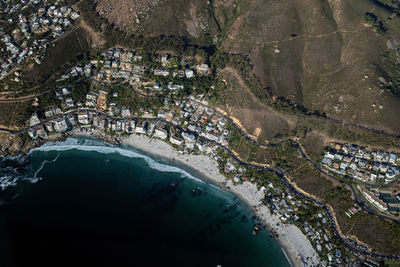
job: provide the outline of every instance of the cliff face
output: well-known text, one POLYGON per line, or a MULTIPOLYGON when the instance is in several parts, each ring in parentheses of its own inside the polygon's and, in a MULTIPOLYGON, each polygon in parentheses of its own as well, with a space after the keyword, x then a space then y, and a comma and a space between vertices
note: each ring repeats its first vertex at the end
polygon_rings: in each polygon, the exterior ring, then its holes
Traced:
MULTIPOLYGON (((11 134, 3 132, 0 132, 0 156, 16 156, 21 154, 25 154, 29 153, 30 150, 41 145, 46 141, 43 140, 34 140, 22 138, 21 137, 20 135, 11 134)), ((51 140, 53 141, 59 139, 61 139, 61 137, 53 137, 51 140)))
POLYGON ((16 135, 11 134, 3 132, 0 132, 0 155, 6 156, 7 155, 14 156, 20 154, 22 151, 23 143, 21 139, 16 135))

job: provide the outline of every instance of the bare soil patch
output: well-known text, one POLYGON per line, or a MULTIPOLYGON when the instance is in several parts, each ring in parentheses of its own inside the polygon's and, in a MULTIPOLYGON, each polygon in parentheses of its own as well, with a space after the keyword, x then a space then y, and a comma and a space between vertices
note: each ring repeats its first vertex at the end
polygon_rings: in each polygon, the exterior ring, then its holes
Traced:
POLYGON ((280 136, 287 135, 289 131, 289 125, 287 121, 277 113, 271 109, 259 103, 258 99, 254 96, 250 90, 245 84, 237 72, 232 67, 228 67, 220 72, 220 79, 225 80, 226 84, 226 87, 222 93, 225 105, 221 107, 226 112, 240 121, 240 123, 246 130, 250 134, 255 133, 259 140, 262 141, 269 140, 280 136))

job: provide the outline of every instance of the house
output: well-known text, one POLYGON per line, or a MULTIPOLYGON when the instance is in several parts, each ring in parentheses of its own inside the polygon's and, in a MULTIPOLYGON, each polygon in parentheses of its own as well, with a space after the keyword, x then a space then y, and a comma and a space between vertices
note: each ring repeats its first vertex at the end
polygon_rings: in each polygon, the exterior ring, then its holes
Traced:
POLYGON ((121 111, 121 116, 125 118, 127 118, 131 117, 131 113, 130 109, 126 108, 122 108, 121 111))
POLYGON ((335 143, 334 148, 339 151, 340 150, 342 149, 342 145, 339 143, 335 143))
POLYGON ((199 65, 196 67, 197 71, 198 74, 203 75, 208 75, 209 73, 209 66, 206 64, 203 64, 199 65))
POLYGON ((326 158, 333 160, 335 159, 335 153, 332 151, 328 151, 325 155, 326 158))
POLYGON ((189 133, 185 132, 183 132, 182 135, 185 141, 186 148, 187 147, 193 149, 195 144, 196 138, 195 136, 189 133))
POLYGON ((385 180, 389 181, 393 180, 397 175, 398 173, 397 169, 395 167, 391 167, 387 170, 386 174, 386 178, 388 178, 385 180))
POLYGON ((153 136, 164 140, 165 139, 168 137, 168 133, 165 128, 165 124, 161 123, 160 123, 156 126, 153 136))
POLYGON ((149 126, 147 132, 148 135, 152 135, 156 127, 156 123, 154 120, 149 126))
POLYGON ((349 163, 352 159, 353 158, 347 155, 344 155, 343 160, 345 162, 349 163))
POLYGON ((116 69, 119 67, 119 61, 112 61, 111 66, 111 68, 116 69))
POLYGON ((366 163, 365 167, 368 169, 372 169, 373 167, 374 166, 370 163, 366 163))
POLYGON ((166 55, 162 55, 161 60, 162 65, 165 66, 168 64, 168 60, 169 56, 167 53, 166 55))
POLYGON ((33 113, 30 118, 30 120, 29 125, 32 126, 40 123, 40 121, 37 115, 37 113, 33 113))
POLYGON ((347 163, 342 162, 340 165, 340 169, 345 170, 347 169, 348 165, 347 163))
POLYGON ((73 108, 74 107, 74 103, 72 98, 67 98, 65 101, 67 108, 73 108))
POLYGON ((167 116, 166 120, 170 122, 171 122, 175 115, 176 114, 172 111, 168 113, 167 116))
POLYGON ((36 139, 37 137, 36 130, 33 128, 29 128, 28 131, 29 138, 30 136, 32 139, 36 139))
POLYGON ((158 118, 165 119, 167 118, 167 115, 164 111, 160 110, 159 109, 157 116, 158 118))
POLYGON ((365 167, 367 163, 368 162, 364 159, 362 158, 360 159, 359 160, 358 165, 360 166, 358 167, 364 168, 365 168, 365 167))
POLYGON ((93 126, 102 130, 105 130, 107 126, 107 120, 105 116, 103 115, 99 115, 101 116, 94 116, 93 119, 93 126))
MULTIPOLYGON (((236 167, 228 160, 224 167, 224 172, 227 173, 236 172, 236 167)), ((249 179, 247 177, 243 177, 244 181, 245 180, 249 179)))
POLYGON ((179 146, 183 146, 184 144, 184 140, 178 137, 171 131, 171 134, 169 139, 171 143, 179 146))
POLYGON ((119 120, 116 121, 115 131, 121 133, 119 132, 124 132, 125 130, 125 123, 123 121, 119 120))
POLYGON ((397 158, 396 154, 392 153, 391 153, 389 157, 389 163, 395 164, 394 163, 396 162, 396 158, 397 158))
POLYGON ((63 87, 62 89, 61 87, 62 93, 64 96, 67 95, 71 94, 72 93, 72 89, 69 87, 63 87))
POLYGON ((154 132, 153 136, 164 140, 165 139, 168 137, 168 133, 167 130, 164 129, 159 127, 155 127, 157 128, 154 131, 154 132))
POLYGON ((220 126, 225 127, 226 123, 226 120, 224 119, 220 119, 218 123, 220 126))
POLYGON ((153 68, 153 74, 156 76, 163 76, 165 77, 169 75, 169 71, 168 71, 164 69, 159 69, 155 68, 154 70, 153 68))
POLYGON ((193 70, 189 69, 187 69, 186 68, 185 73, 186 78, 191 78, 195 75, 194 74, 193 70))
POLYGON ((135 129, 135 133, 142 134, 146 134, 148 124, 147 121, 142 121, 140 124, 139 123, 135 129))
POLYGON ((70 128, 71 127, 75 125, 76 125, 76 119, 74 114, 69 113, 68 115, 67 113, 67 124, 70 128))
POLYGON ((107 98, 108 92, 107 92, 100 90, 99 92, 99 96, 97 98, 96 102, 97 106, 100 110, 105 111, 107 108, 107 98))
POLYGON ((47 139, 48 137, 48 136, 44 128, 44 126, 40 125, 36 127, 36 132, 39 138, 40 137, 42 139, 47 139))
POLYGON ((384 163, 381 163, 380 166, 380 170, 382 173, 386 173, 388 169, 388 165, 384 163))
POLYGON ((131 120, 130 119, 129 124, 130 133, 133 133, 135 131, 136 125, 136 121, 135 120, 131 120))
POLYGON ((48 132, 53 132, 54 131, 53 124, 52 122, 46 122, 44 125, 45 127, 48 132))
POLYGON ((338 169, 340 165, 339 164, 338 162, 334 162, 333 164, 333 168, 338 169))
POLYGON ((175 117, 176 118, 173 118, 171 122, 172 122, 173 125, 178 126, 180 125, 180 120, 179 119, 175 117))
POLYGON ((54 127, 55 131, 60 132, 65 132, 68 128, 68 126, 65 118, 63 117, 61 117, 54 120, 54 127))
POLYGON ((334 157, 336 158, 334 159, 341 161, 343 159, 343 155, 339 153, 336 153, 334 157))
POLYGON ((88 113, 78 113, 78 121, 80 124, 87 125, 89 124, 89 120, 88 113))

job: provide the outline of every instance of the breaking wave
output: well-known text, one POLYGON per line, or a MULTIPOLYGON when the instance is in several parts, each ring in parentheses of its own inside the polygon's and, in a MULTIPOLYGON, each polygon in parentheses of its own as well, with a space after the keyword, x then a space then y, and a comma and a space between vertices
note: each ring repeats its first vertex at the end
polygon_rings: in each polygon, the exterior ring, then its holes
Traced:
POLYGON ((33 183, 37 183, 39 180, 39 178, 31 177, 25 177, 19 180, 23 181, 27 181, 33 184, 33 183))
MULTIPOLYGON (((182 177, 186 177, 197 181, 201 183, 205 183, 201 179, 197 178, 185 171, 177 167, 164 164, 158 162, 150 157, 131 150, 125 149, 119 147, 107 146, 98 141, 77 139, 73 138, 68 138, 67 140, 62 142, 58 142, 48 143, 42 146, 31 150, 30 154, 36 151, 48 152, 49 151, 59 151, 78 150, 82 151, 95 152, 105 154, 118 154, 124 157, 131 158, 135 158, 144 159, 150 168, 162 172, 175 173, 179 173, 182 177)), ((44 164, 43 163, 40 169, 35 173, 35 178, 39 170, 40 171, 42 167, 43 169, 44 164)))

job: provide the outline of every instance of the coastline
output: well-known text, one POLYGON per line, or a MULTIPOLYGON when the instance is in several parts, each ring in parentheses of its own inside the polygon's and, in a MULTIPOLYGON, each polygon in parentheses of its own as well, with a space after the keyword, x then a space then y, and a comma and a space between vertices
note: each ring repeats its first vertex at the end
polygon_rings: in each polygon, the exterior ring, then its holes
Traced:
MULTIPOLYGON (((209 157, 202 155, 192 155, 180 154, 164 141, 157 139, 153 139, 146 136, 138 135, 131 135, 131 136, 119 138, 120 144, 129 146, 140 151, 147 153, 157 158, 161 158, 168 161, 184 165, 196 171, 210 182, 236 195, 250 207, 262 223, 266 226, 268 230, 275 232, 278 235, 274 237, 279 243, 285 255, 292 266, 316 266, 319 262, 318 256, 309 240, 296 225, 282 224, 278 216, 271 214, 268 208, 260 202, 264 198, 264 193, 258 190, 256 185, 246 182, 242 184, 233 184, 232 180, 227 180, 219 171, 219 167, 217 163, 209 157)), ((104 135, 97 130, 81 131, 77 129, 71 132, 69 136, 82 137, 91 137, 104 139, 104 135)))

